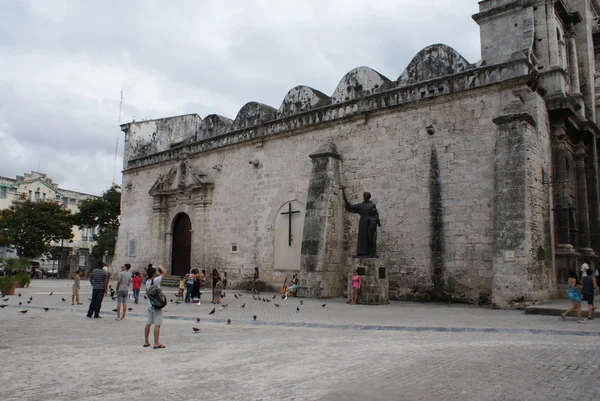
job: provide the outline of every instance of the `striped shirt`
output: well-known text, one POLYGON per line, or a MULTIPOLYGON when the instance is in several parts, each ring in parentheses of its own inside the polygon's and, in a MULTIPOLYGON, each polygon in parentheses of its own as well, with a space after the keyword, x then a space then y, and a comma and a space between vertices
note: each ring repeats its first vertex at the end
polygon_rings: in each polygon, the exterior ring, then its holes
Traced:
POLYGON ((92 271, 92 288, 95 290, 103 290, 105 289, 105 285, 104 281, 108 278, 108 274, 101 268, 97 268, 92 271))

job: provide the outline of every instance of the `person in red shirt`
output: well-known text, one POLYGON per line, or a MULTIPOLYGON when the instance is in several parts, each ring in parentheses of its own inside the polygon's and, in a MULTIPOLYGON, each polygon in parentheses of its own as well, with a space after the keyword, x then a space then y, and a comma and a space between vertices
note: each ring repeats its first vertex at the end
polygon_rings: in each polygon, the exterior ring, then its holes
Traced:
POLYGON ((134 277, 132 279, 132 288, 134 300, 135 304, 138 304, 139 294, 140 289, 142 280, 139 272, 136 272, 134 277))

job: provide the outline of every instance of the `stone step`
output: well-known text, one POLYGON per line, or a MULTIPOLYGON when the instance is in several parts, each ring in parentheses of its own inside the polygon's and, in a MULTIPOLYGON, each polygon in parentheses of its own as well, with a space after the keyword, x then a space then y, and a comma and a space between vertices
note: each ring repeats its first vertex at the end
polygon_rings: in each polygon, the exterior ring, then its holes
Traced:
POLYGON ((167 275, 162 280, 161 284, 162 286, 171 287, 178 287, 179 285, 180 278, 179 276, 167 275))

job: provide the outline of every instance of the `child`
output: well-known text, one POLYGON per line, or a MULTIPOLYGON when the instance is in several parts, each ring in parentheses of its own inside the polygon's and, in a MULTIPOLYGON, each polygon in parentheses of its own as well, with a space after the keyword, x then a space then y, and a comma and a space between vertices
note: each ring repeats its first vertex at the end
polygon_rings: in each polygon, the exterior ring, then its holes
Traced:
POLYGON ((184 276, 180 276, 179 286, 179 290, 177 296, 177 300, 179 301, 183 301, 184 296, 185 284, 185 280, 184 276))
POLYGON ((141 276, 139 272, 135 272, 137 273, 134 273, 134 277, 132 279, 132 288, 134 300, 135 304, 138 304, 139 294, 140 289, 142 281, 141 276))
POLYGON ((220 275, 216 280, 217 280, 215 287, 213 302, 217 304, 220 304, 221 300, 221 295, 223 287, 223 284, 221 280, 221 279, 220 275))
POLYGON ((75 275, 74 278, 74 282, 72 288, 72 305, 74 305, 76 299, 77 305, 83 305, 80 301, 79 291, 80 291, 81 270, 78 270, 75 275))

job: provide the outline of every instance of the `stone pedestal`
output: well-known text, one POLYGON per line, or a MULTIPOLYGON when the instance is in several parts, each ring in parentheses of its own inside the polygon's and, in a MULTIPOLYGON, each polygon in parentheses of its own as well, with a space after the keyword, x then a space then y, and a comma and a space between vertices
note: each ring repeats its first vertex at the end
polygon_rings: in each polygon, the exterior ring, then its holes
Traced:
POLYGON ((389 303, 389 286, 388 269, 376 258, 359 258, 355 257, 350 259, 348 264, 349 268, 348 275, 348 296, 350 297, 351 286, 352 282, 352 277, 354 270, 358 270, 359 274, 362 278, 362 283, 357 302, 358 304, 369 305, 380 305, 389 303))

